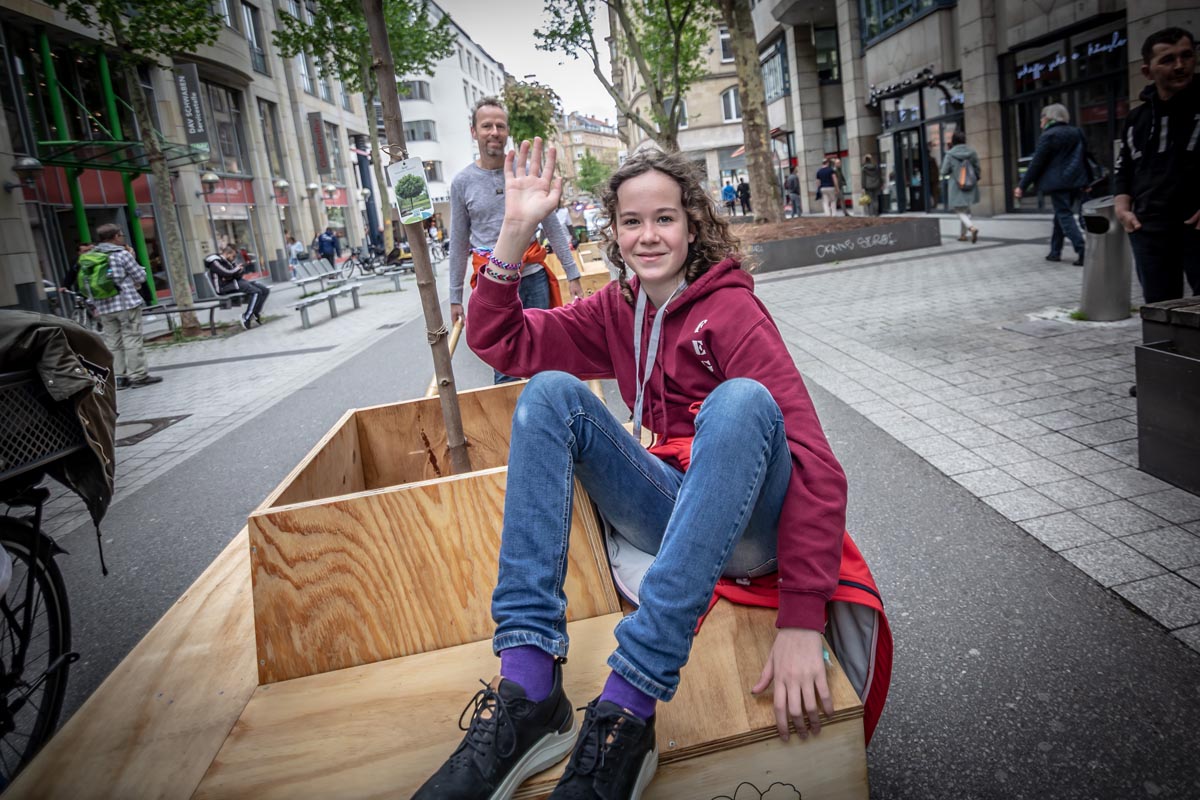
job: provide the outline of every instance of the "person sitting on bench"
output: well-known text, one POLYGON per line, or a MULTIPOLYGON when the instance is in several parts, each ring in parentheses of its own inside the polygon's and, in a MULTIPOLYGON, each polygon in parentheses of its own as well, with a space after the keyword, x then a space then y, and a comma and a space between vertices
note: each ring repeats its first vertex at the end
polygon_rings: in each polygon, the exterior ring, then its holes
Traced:
POLYGON ((256 281, 243 279, 244 267, 237 262, 237 251, 233 245, 227 243, 220 254, 214 253, 205 258, 205 266, 216 276, 218 284, 218 294, 229 294, 240 292, 248 295, 246 306, 241 319, 241 324, 244 329, 249 329, 253 320, 262 325, 263 321, 261 314, 270 293, 269 288, 256 281))
POLYGON ((848 486, 787 347, 741 264, 730 226, 708 197, 695 165, 681 154, 647 150, 628 159, 609 179, 603 198, 606 254, 619 269, 618 281, 575 303, 547 310, 523 308, 518 296, 522 256, 539 222, 554 210, 562 190, 553 147, 543 167, 540 138, 504 161, 504 219, 471 298, 466 332, 471 349, 496 370, 531 380, 520 395, 512 422, 498 577, 491 603, 501 675, 477 693, 466 736, 455 752, 415 795, 418 800, 507 797, 526 778, 571 755, 552 798, 640 798, 656 771, 655 704, 673 699, 698 626, 720 577, 750 579, 778 572, 779 604, 776 639, 753 693, 772 688, 777 730, 786 742, 791 721, 802 739, 820 730, 819 710, 833 711, 822 638, 827 605, 838 583, 848 486), (638 609, 617 624, 607 683, 586 709, 578 736, 562 676, 568 648, 564 590, 573 489, 576 477, 609 523, 637 548, 656 557, 640 584, 638 609), (581 379, 613 377, 633 411, 633 435, 581 379), (657 435, 649 450, 639 443, 643 424, 657 435))

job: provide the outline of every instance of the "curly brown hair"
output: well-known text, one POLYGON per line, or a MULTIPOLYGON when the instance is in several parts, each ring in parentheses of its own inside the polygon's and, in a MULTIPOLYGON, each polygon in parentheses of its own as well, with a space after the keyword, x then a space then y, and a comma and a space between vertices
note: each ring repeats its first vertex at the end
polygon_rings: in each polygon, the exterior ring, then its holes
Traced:
POLYGON ((719 213, 705 190, 698 170, 694 163, 679 153, 668 153, 655 149, 646 149, 628 159, 610 178, 600 200, 606 220, 601 232, 601 239, 610 262, 618 268, 618 282, 622 295, 631 305, 635 302, 628 281, 626 264, 620 254, 614 226, 618 214, 617 191, 625 181, 653 170, 672 178, 681 188, 683 208, 687 216, 689 229, 695 234, 695 240, 689 244, 683 275, 689 284, 695 282, 713 266, 728 257, 738 255, 739 241, 731 232, 729 224, 719 213))

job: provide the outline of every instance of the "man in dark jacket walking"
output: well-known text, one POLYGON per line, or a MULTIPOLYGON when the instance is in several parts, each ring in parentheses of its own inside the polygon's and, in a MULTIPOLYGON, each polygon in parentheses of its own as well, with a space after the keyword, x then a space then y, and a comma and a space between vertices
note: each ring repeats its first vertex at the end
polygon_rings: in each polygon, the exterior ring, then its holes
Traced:
POLYGON ((337 265, 337 259, 341 254, 340 241, 331 226, 326 228, 324 232, 317 237, 317 247, 320 257, 327 259, 332 267, 337 265))
POLYGON ((751 213, 751 191, 750 186, 746 179, 742 177, 736 189, 738 198, 743 215, 751 213))
POLYGON ((1196 58, 1193 36, 1181 28, 1168 28, 1149 35, 1142 47, 1142 74, 1152 82, 1139 96, 1145 102, 1128 114, 1116 167, 1116 196, 1114 202, 1117 218, 1129 234, 1145 302, 1150 303, 1184 297, 1184 275, 1194 295, 1200 294, 1200 190, 1200 155, 1196 154, 1200 130, 1200 89, 1194 79, 1196 58))
POLYGON ((1048 261, 1060 261, 1064 238, 1070 240, 1076 253, 1075 266, 1083 266, 1084 239, 1075 218, 1082 189, 1090 184, 1086 144, 1082 131, 1069 123, 1069 113, 1065 106, 1051 103, 1041 111, 1042 133, 1037 143, 1033 157, 1020 183, 1013 193, 1018 200, 1035 184, 1039 192, 1050 196, 1054 213, 1054 220, 1048 261))

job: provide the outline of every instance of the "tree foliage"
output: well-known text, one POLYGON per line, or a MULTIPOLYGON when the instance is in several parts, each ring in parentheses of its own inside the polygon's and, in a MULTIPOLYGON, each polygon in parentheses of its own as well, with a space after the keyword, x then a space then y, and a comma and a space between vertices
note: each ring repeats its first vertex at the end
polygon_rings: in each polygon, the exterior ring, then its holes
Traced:
POLYGON ((44 0, 46 4, 63 12, 71 19, 95 31, 100 41, 121 51, 124 56, 138 62, 150 62, 163 66, 173 56, 194 51, 199 47, 215 43, 222 27, 222 19, 214 13, 213 4, 207 0, 156 0, 152 2, 130 3, 126 0, 44 0))
POLYGON ((536 135, 549 140, 557 130, 555 120, 562 114, 560 98, 551 88, 536 81, 527 82, 511 80, 506 83, 503 94, 503 100, 508 113, 508 122, 510 134, 515 144, 527 139, 531 141, 536 135))
POLYGON ((588 150, 578 161, 576 165, 577 169, 576 187, 580 193, 596 196, 601 188, 611 176, 613 171, 612 165, 606 163, 593 156, 588 150))
MULTIPOLYGON (((301 53, 309 53, 321 77, 340 79, 349 92, 371 92, 374 87, 368 86, 371 55, 370 40, 360 0, 311 0, 306 4, 313 10, 309 19, 300 19, 281 9, 278 13, 278 25, 273 35, 275 45, 284 58, 291 58, 301 53)), ((428 0, 386 0, 384 7, 386 27, 396 62, 396 72, 400 75, 411 73, 431 74, 438 61, 452 54, 456 35, 448 14, 434 20, 428 0)))
POLYGON ((709 0, 658 0, 646 3, 627 0, 547 0, 542 30, 535 32, 539 49, 552 52, 564 52, 576 59, 584 56, 591 62, 594 73, 617 106, 620 112, 665 148, 676 149, 683 104, 676 102, 706 72, 704 49, 710 39, 717 12, 709 0), (641 110, 622 96, 621 86, 615 85, 602 70, 593 20, 599 7, 605 13, 611 8, 619 26, 612 32, 618 43, 618 58, 632 61, 633 75, 625 75, 622 64, 614 64, 614 74, 624 86, 634 85, 647 96, 647 110, 641 110))

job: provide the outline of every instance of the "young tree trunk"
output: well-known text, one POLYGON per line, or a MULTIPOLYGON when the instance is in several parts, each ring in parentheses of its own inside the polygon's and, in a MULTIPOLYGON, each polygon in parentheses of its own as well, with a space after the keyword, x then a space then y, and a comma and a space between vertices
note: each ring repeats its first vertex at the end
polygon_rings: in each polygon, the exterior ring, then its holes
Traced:
POLYGON ((753 214, 756 221, 777 222, 783 219, 781 191, 774 168, 764 90, 756 38, 749 4, 735 0, 720 0, 719 5, 724 22, 730 32, 740 93, 745 154, 747 159, 753 214))
MULTIPOLYGON (((140 133, 154 179, 154 189, 158 202, 157 231, 165 238, 166 264, 170 276, 175 304, 184 309, 191 309, 194 304, 190 274, 187 267, 169 171, 158 141, 143 88, 135 65, 126 61, 122 67, 140 133)), ((185 336, 197 336, 201 334, 201 326, 193 310, 180 311, 180 322, 185 336)), ((116 44, 124 50, 124 43, 120 32, 115 32, 116 44)), ((135 219, 130 224, 139 224, 135 219)))
POLYGON ((373 104, 376 87, 370 73, 371 67, 369 58, 363 58, 364 97, 367 111, 370 136, 371 158, 378 196, 372 198, 372 202, 377 202, 381 223, 383 227, 384 253, 390 253, 394 245, 393 227, 391 223, 391 201, 387 194, 387 187, 382 159, 378 129, 375 119, 373 104))
MULTIPOLYGON (((451 466, 455 475, 472 471, 462 425, 446 330, 438 297, 424 231, 419 223, 405 225, 415 270, 434 361, 435 374, 443 413, 451 466)), ((385 130, 390 147, 404 148, 405 141, 398 95, 395 90, 396 76, 383 10, 383 0, 361 0, 373 51, 373 67, 383 110, 385 130)))

